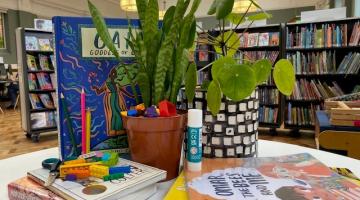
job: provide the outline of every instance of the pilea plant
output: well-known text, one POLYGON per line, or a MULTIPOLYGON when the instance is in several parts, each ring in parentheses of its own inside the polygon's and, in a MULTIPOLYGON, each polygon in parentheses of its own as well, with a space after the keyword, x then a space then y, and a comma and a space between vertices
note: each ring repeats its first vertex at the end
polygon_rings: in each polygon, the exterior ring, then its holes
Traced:
MULTIPOLYGON (((129 33, 130 37, 126 39, 135 56, 135 61, 139 66, 139 70, 137 74, 136 81, 140 89, 142 99, 146 107, 157 104, 161 101, 166 99, 174 103, 176 103, 178 93, 184 80, 185 82, 186 92, 188 99, 193 99, 196 85, 196 67, 194 63, 189 63, 188 49, 193 46, 196 30, 196 23, 194 15, 199 6, 201 0, 194 0, 190 9, 190 0, 178 0, 176 6, 172 6, 168 8, 163 19, 162 23, 159 23, 159 9, 157 0, 136 0, 137 9, 140 22, 140 26, 135 28, 131 26, 129 20, 129 33), (185 15, 189 6, 189 12, 185 15)), ((104 20, 97 8, 88 0, 89 9, 95 26, 99 35, 105 44, 117 59, 121 62, 121 59, 112 41, 104 20)))
POLYGON ((216 37, 208 34, 209 43, 213 45, 216 53, 221 57, 212 63, 211 73, 213 79, 209 84, 207 90, 207 97, 208 107, 214 115, 218 113, 220 109, 222 94, 234 101, 239 101, 251 95, 258 85, 266 81, 272 73, 275 83, 280 92, 286 95, 290 95, 294 87, 295 79, 295 73, 292 65, 287 59, 280 59, 275 65, 272 71, 272 63, 267 59, 252 61, 245 58, 239 61, 233 58, 235 54, 240 46, 240 40, 235 30, 240 25, 246 22, 250 22, 248 26, 243 30, 244 34, 254 21, 266 19, 272 16, 265 12, 256 2, 252 0, 245 13, 241 14, 233 13, 234 0, 214 0, 208 12, 208 15, 214 15, 219 22, 219 26, 220 34, 216 37), (251 6, 256 6, 261 12, 254 14, 247 13, 251 6), (235 25, 234 30, 225 30, 225 22, 230 22, 235 25))

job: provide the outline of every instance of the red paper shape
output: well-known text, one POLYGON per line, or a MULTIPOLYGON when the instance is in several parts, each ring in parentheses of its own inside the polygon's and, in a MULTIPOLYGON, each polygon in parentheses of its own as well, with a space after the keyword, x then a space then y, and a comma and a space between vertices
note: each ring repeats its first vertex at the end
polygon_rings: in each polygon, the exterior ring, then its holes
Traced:
POLYGON ((175 116, 176 114, 176 108, 175 104, 172 103, 166 100, 164 100, 160 102, 159 103, 160 117, 166 117, 175 116))

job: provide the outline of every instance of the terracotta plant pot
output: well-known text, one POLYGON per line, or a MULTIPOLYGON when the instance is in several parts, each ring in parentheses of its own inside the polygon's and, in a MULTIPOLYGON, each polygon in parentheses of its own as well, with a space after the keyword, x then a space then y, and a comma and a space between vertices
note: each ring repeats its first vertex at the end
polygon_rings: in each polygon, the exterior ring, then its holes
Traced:
POLYGON ((170 180, 177 177, 180 160, 182 144, 183 143, 186 118, 186 114, 181 114, 173 117, 162 117, 154 118, 134 117, 122 116, 124 126, 127 131, 131 157, 133 161, 137 162, 168 171, 167 174, 166 180, 170 180))

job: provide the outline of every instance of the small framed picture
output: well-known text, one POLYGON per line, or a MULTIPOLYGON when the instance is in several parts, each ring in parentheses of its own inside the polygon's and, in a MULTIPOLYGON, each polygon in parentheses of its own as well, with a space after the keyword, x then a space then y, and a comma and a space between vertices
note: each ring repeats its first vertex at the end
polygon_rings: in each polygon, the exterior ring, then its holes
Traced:
POLYGON ((34 19, 34 28, 39 30, 48 31, 53 31, 53 25, 51 20, 43 19, 34 19))

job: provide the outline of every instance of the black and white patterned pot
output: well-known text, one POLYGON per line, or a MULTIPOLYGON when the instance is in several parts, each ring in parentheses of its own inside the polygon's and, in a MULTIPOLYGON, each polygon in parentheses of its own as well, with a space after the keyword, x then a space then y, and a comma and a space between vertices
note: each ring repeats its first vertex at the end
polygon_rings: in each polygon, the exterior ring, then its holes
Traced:
POLYGON ((219 113, 215 116, 212 115, 207 106, 206 95, 207 91, 200 90, 196 90, 194 101, 189 103, 186 99, 184 90, 181 90, 178 100, 178 108, 183 109, 189 109, 194 108, 203 110, 203 127, 202 132, 203 156, 212 158, 217 157, 253 157, 257 152, 258 128, 258 110, 259 106, 258 93, 257 89, 247 98, 239 102, 235 102, 224 97, 222 99, 221 105, 219 113))

